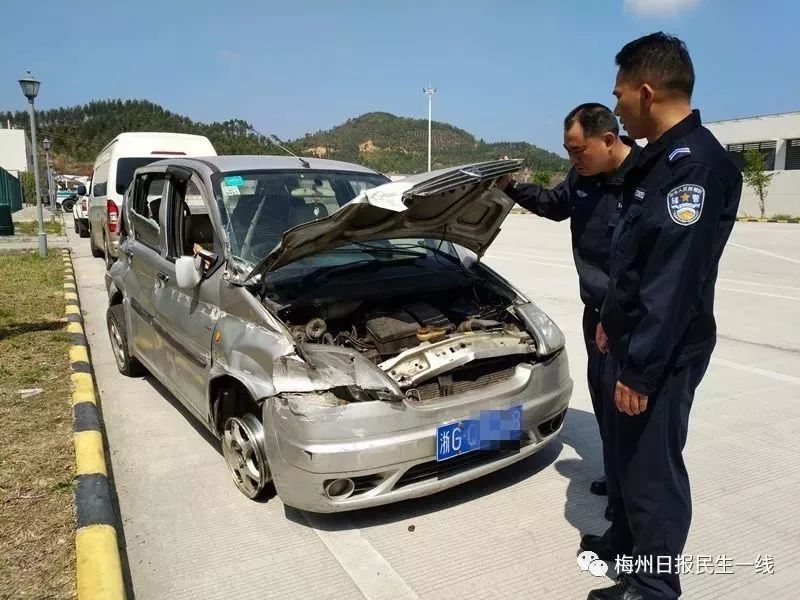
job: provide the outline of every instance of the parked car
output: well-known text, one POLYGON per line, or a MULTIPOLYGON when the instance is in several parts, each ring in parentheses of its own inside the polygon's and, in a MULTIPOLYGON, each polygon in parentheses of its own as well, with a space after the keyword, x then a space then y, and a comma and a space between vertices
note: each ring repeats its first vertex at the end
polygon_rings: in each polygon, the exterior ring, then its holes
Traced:
POLYGON ((69 212, 73 210, 73 206, 78 200, 78 194, 70 190, 59 190, 56 196, 56 206, 64 212, 69 212))
POLYGON ((124 199, 119 261, 105 274, 109 300, 107 325, 118 368, 124 375, 138 375, 145 367, 221 441, 224 457, 236 487, 252 499, 273 486, 285 504, 315 512, 345 511, 439 492, 524 459, 550 443, 561 430, 572 389, 563 335, 554 322, 525 295, 480 261, 514 202, 493 185, 499 177, 520 169, 520 161, 495 161, 411 176, 397 182, 362 166, 327 160, 274 157, 224 156, 200 160, 171 158, 138 169, 124 199))
POLYGON ((129 184, 135 169, 170 156, 212 156, 217 154, 209 140, 205 136, 157 132, 129 132, 120 134, 102 150, 95 161, 89 203, 89 243, 93 257, 104 257, 108 269, 118 256, 117 248, 119 235, 118 220, 122 196, 129 184))
POLYGON ((88 207, 89 199, 88 190, 91 184, 87 186, 80 185, 77 191, 78 199, 74 204, 72 209, 75 233, 79 234, 81 237, 85 238, 89 236, 88 207))

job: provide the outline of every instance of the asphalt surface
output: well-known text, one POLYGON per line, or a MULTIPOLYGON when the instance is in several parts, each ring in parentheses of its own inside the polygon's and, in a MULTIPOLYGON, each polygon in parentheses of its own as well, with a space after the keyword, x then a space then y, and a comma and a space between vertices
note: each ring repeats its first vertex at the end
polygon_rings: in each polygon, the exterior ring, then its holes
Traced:
MULTIPOLYGON (((531 295, 564 329, 576 387, 562 437, 540 454, 480 480, 427 498, 347 514, 315 515, 284 506, 276 496, 260 504, 242 497, 230 480, 217 443, 153 378, 127 379, 117 373, 105 327, 104 261, 91 258, 87 241, 72 234, 70 216, 66 221, 100 395, 124 530, 126 574, 134 598, 238 598, 335 599, 584 598, 590 589, 612 583, 579 570, 575 560, 580 533, 604 531, 604 500, 588 493, 589 482, 600 474, 599 438, 587 391, 577 283, 570 252, 568 223, 554 224, 529 215, 511 215, 485 260, 531 295)), ((686 552, 692 573, 682 578, 686 598, 794 598, 800 575, 794 560, 800 540, 800 445, 800 421, 800 225, 738 223, 724 256, 717 288, 718 344, 712 363, 695 399, 686 454, 693 489, 694 517, 686 552)))

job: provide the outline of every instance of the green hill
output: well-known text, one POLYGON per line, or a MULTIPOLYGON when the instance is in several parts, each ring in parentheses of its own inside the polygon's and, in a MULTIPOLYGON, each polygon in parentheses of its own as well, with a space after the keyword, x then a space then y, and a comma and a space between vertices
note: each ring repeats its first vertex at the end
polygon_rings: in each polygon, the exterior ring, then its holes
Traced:
MULTIPOLYGON (((51 138, 57 171, 68 172, 91 170, 92 162, 101 149, 117 134, 124 131, 164 131, 205 135, 210 139, 219 154, 282 154, 281 150, 253 130, 248 122, 238 119, 222 122, 202 123, 172 112, 146 100, 105 100, 91 102, 87 105, 38 111, 37 118, 40 140, 46 135, 51 138)), ((404 118, 381 112, 373 112, 352 119, 327 131, 314 133, 286 143, 296 153, 361 163, 386 173, 412 173, 424 171, 427 165, 427 120, 404 118)), ((565 159, 525 142, 509 142, 489 143, 476 139, 469 133, 446 123, 434 122, 432 126, 433 150, 433 168, 494 159, 504 156, 524 159, 527 167, 532 170, 567 171, 568 163, 565 159)), ((0 112, 0 121, 9 120, 16 128, 26 128, 28 123, 26 112, 0 112)))

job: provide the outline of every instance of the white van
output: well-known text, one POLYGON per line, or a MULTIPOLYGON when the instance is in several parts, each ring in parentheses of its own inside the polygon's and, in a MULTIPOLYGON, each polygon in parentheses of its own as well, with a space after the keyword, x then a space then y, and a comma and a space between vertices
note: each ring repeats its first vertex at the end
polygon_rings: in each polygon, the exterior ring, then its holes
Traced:
POLYGON ((110 268, 117 256, 119 236, 118 225, 123 195, 131 181, 135 169, 168 157, 183 156, 200 157, 217 155, 216 151, 210 141, 204 136, 161 132, 129 132, 120 134, 102 150, 95 161, 89 194, 88 224, 90 248, 94 257, 105 257, 106 267, 110 268))

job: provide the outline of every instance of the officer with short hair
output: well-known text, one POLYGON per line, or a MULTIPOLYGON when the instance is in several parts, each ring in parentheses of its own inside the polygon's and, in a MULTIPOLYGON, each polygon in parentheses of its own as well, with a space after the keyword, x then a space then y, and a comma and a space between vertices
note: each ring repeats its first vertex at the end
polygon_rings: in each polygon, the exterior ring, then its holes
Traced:
MULTIPOLYGON (((614 500, 613 538, 633 541, 633 573, 623 576, 613 587, 591 591, 589 600, 669 600, 679 598, 681 590, 676 564, 685 546, 692 514, 688 474, 682 457, 694 393, 707 368, 717 338, 713 307, 719 260, 735 222, 742 185, 741 173, 711 133, 701 125, 700 115, 690 104, 695 72, 685 44, 675 37, 655 32, 626 44, 615 58, 619 68, 614 93, 617 98, 616 113, 630 136, 649 140, 625 178, 622 216, 612 239, 609 288, 601 312, 597 333, 598 348, 610 351, 607 379, 610 399, 607 439, 612 453, 610 480, 617 480, 622 494, 614 500)), ((592 549, 603 559, 614 559, 610 547, 597 545, 592 549)))
MULTIPOLYGON (((517 203, 535 214, 555 221, 570 220, 574 259, 579 277, 580 297, 584 304, 583 327, 587 353, 587 379, 593 406, 603 440, 602 395, 605 357, 595 345, 595 333, 601 307, 608 287, 609 251, 613 231, 618 221, 621 204, 622 184, 625 173, 634 162, 640 150, 633 140, 619 136, 619 126, 616 118, 608 107, 597 103, 585 103, 574 108, 564 119, 564 146, 573 165, 565 180, 551 190, 535 184, 516 183, 508 175, 496 184, 517 203)), ((607 494, 605 477, 591 484, 591 492, 600 495, 607 494)), ((619 547, 619 552, 630 551, 630 547, 619 547)), ((606 517, 611 519, 611 510, 606 509, 606 517)), ((614 494, 614 489, 608 491, 611 498, 614 494)))

